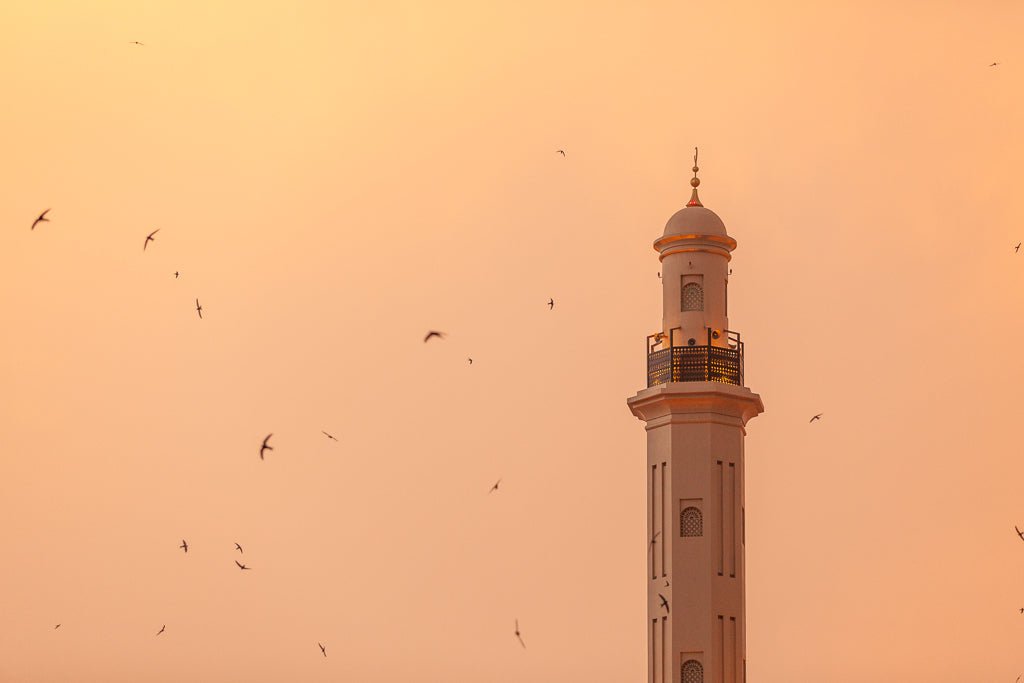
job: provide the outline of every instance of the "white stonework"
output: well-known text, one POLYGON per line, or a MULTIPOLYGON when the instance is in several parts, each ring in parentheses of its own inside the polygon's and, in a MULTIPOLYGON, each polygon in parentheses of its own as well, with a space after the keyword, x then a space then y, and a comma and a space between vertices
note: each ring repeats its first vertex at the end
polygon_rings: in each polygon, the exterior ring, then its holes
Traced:
POLYGON ((739 374, 729 375, 706 365, 684 371, 673 365, 669 375, 649 374, 649 386, 628 400, 631 412, 646 423, 648 499, 648 683, 745 683, 744 441, 746 421, 764 411, 760 397, 742 385, 742 344, 728 326, 726 293, 731 252, 736 246, 718 215, 700 205, 695 193, 690 205, 673 215, 655 246, 662 260, 663 318, 661 333, 649 339, 649 357, 697 359, 719 353, 728 353, 739 374))

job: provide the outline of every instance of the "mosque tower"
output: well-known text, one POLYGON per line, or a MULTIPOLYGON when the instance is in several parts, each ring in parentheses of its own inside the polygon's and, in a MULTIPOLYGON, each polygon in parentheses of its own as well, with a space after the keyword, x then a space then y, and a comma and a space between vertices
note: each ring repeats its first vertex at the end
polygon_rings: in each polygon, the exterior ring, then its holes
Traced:
POLYGON ((745 563, 744 442, 746 422, 764 411, 760 397, 744 386, 744 347, 739 334, 729 328, 727 292, 731 254, 738 244, 727 233, 723 221, 698 200, 697 157, 695 152, 691 201, 669 219, 663 235, 653 243, 662 263, 663 319, 661 330, 647 337, 647 387, 626 401, 633 414, 647 424, 648 683, 744 683, 746 679, 745 630, 745 563))

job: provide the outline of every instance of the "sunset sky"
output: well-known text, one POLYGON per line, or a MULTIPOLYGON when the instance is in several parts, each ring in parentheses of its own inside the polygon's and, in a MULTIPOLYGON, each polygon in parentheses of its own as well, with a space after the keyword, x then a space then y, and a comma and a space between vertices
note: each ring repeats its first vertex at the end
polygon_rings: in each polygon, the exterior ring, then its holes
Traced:
POLYGON ((402 2, 159 0, 1 0, 0 18, 0 683, 246 681, 635 683, 646 680, 645 432, 624 401, 645 385, 644 336, 660 329, 659 262, 651 244, 688 197, 692 147, 700 146, 701 198, 739 243, 731 264, 730 322, 746 343, 746 382, 767 410, 749 424, 746 445, 747 658, 750 683, 992 683, 1024 674, 1024 545, 1012 528, 1024 525, 1024 314, 1024 201, 1024 5, 1019 2, 402 2), (274 451, 257 456, 268 432, 274 451), (423 344, 430 328, 448 336, 423 344), (28 228, 44 208, 50 221, 28 228), (526 649, 512 635, 518 618, 526 649))

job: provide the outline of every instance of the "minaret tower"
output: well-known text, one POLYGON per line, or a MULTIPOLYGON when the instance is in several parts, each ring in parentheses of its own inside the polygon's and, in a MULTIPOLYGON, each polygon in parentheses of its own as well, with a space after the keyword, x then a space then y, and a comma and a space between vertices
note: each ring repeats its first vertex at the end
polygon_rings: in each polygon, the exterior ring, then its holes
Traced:
POLYGON ((723 221, 698 200, 697 155, 695 150, 691 200, 668 220, 663 236, 653 242, 662 262, 663 318, 661 330, 647 337, 647 387, 628 400, 631 412, 646 423, 647 438, 648 534, 648 683, 745 683, 745 675, 744 442, 746 421, 763 412, 762 399, 744 386, 743 345, 739 334, 730 329, 727 315, 729 263, 737 242, 727 234, 723 221))

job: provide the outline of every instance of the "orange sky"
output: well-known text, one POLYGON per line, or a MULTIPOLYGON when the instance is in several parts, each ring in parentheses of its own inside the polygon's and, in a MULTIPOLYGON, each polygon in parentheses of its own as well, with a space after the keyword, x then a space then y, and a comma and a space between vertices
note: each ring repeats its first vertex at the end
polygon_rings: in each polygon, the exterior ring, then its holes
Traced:
POLYGON ((701 145, 701 197, 740 243, 732 264, 730 321, 746 342, 747 385, 763 397, 767 412, 750 424, 747 445, 748 664, 751 682, 1012 681, 1024 667, 1024 548, 1012 528, 1024 524, 1024 463, 1020 457, 1024 268, 1024 207, 1018 197, 1024 151, 1020 2, 641 3, 113 2, 6 0, 0 6, 0 306, 0 681, 532 681, 610 683, 645 680, 645 435, 624 401, 644 385, 643 338, 660 327, 659 264, 651 243, 687 197, 691 147, 701 145), (269 431, 275 450, 261 463, 257 447, 269 431), (421 343, 428 328, 448 332, 444 342, 421 343), (29 231, 32 218, 50 206, 49 222, 29 231), (236 541, 253 572, 238 571, 236 541), (517 617, 528 649, 513 639, 517 617))

